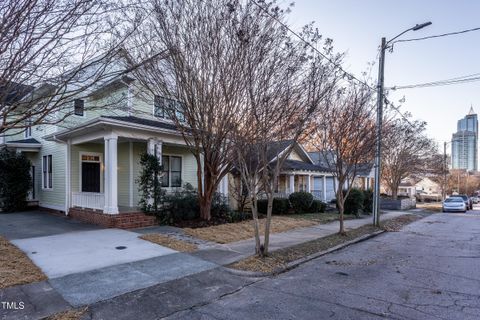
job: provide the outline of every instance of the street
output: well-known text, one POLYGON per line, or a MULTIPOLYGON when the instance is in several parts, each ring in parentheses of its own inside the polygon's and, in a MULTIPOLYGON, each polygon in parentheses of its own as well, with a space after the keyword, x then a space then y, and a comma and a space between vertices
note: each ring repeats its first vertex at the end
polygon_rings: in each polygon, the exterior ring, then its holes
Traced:
POLYGON ((156 319, 165 317, 169 319, 378 319, 478 319, 480 312, 480 254, 480 208, 466 213, 440 213, 431 215, 408 226, 399 232, 390 232, 311 261, 293 270, 274 277, 256 279, 232 274, 221 268, 206 271, 180 279, 127 294, 89 306, 88 319, 130 319, 135 316, 144 319, 156 319))

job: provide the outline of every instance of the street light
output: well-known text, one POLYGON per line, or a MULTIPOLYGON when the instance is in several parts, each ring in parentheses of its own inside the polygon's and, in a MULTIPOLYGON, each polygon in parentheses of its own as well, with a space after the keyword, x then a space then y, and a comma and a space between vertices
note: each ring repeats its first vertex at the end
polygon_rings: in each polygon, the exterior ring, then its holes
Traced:
POLYGON ((380 187, 381 159, 381 133, 382 129, 383 107, 383 101, 384 95, 383 91, 384 87, 384 69, 385 51, 390 43, 407 32, 412 31, 416 31, 432 24, 431 22, 425 22, 427 23, 418 24, 402 32, 388 41, 387 42, 385 37, 382 37, 381 41, 379 65, 379 69, 377 89, 377 136, 376 145, 375 168, 375 177, 373 207, 373 222, 375 226, 379 226, 380 187))

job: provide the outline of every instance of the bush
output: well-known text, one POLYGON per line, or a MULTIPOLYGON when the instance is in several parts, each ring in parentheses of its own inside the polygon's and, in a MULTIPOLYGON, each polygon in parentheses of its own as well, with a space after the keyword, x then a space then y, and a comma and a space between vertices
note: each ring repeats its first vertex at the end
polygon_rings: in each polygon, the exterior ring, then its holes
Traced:
POLYGON ((239 222, 252 219, 252 215, 253 214, 244 212, 238 211, 231 211, 227 214, 226 218, 227 222, 232 223, 239 222))
MULTIPOLYGON (((290 207, 289 200, 285 198, 274 198, 273 201, 272 215, 278 215, 287 214, 289 210, 290 207)), ((261 200, 257 200, 257 202, 258 212, 262 214, 267 214, 268 201, 265 199, 259 199, 261 200)))
POLYGON ((0 151, 0 206, 3 211, 8 212, 26 209, 26 199, 31 186, 31 177, 30 173, 31 163, 25 156, 23 153, 16 153, 5 148, 0 151))
POLYGON ((231 210, 228 203, 228 198, 222 194, 217 192, 216 192, 213 197, 212 201, 211 210, 211 214, 212 218, 227 218, 228 220, 228 217, 231 212, 231 210))
POLYGON ((373 191, 370 189, 368 189, 363 191, 364 197, 363 207, 363 211, 367 213, 372 213, 373 209, 373 191))
POLYGON ((296 213, 303 213, 308 212, 313 200, 313 197, 311 193, 305 192, 295 192, 291 194, 290 193, 289 200, 291 205, 295 212, 296 213))
POLYGON ((180 191, 176 191, 173 193, 165 195, 163 201, 163 209, 161 215, 164 217, 165 223, 170 223, 179 221, 190 220, 194 219, 199 218, 199 208, 198 195, 196 191, 192 188, 186 186, 180 191))
POLYGON ((324 213, 326 209, 326 204, 323 202, 319 200, 313 200, 311 205, 309 209, 309 212, 312 213, 324 213))
POLYGON ((354 214, 357 216, 359 215, 359 211, 362 209, 364 200, 364 196, 363 191, 360 190, 355 188, 352 188, 348 196, 345 201, 344 210, 345 214, 354 214))

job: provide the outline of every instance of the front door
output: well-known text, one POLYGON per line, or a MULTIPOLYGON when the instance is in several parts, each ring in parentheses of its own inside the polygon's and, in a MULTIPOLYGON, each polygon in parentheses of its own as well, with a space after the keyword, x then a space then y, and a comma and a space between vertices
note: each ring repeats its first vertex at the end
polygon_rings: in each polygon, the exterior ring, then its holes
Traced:
POLYGON ((91 192, 100 193, 100 163, 94 162, 82 162, 82 192, 91 192))

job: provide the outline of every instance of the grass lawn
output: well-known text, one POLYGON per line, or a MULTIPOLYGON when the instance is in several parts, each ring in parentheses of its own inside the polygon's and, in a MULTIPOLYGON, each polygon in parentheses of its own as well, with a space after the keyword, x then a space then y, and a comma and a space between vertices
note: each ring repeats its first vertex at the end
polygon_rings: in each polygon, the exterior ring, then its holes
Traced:
POLYGON ((146 234, 139 237, 141 239, 166 247, 170 248, 177 251, 186 252, 193 252, 198 249, 197 245, 184 241, 179 240, 172 237, 156 233, 152 233, 150 234, 146 234))
POLYGON ((24 284, 46 280, 47 278, 39 268, 19 249, 4 238, 0 236, 0 289, 12 286, 24 284))
MULTIPOLYGON (((273 272, 280 269, 285 268, 288 263, 313 254, 319 252, 326 250, 364 235, 370 234, 381 229, 370 225, 366 225, 361 227, 347 231, 346 235, 333 234, 329 236, 310 241, 286 248, 280 249, 270 253, 268 257, 261 258, 257 256, 251 256, 230 265, 230 268, 247 271, 262 272, 273 272)), ((421 218, 415 215, 406 215, 386 221, 381 228, 387 231, 397 231, 403 226, 421 218)))
MULTIPOLYGON (((200 228, 184 228, 185 233, 197 238, 222 244, 229 243, 252 238, 254 234, 253 220, 231 223, 200 228)), ((280 216, 273 216, 271 224, 271 233, 278 233, 298 228, 307 227, 318 224, 328 223, 339 219, 337 213, 312 213, 310 214, 300 214, 280 216)), ((259 219, 260 223, 260 233, 264 234, 265 219, 259 219)), ((352 219, 356 217, 353 215, 345 215, 345 219, 352 219)))

